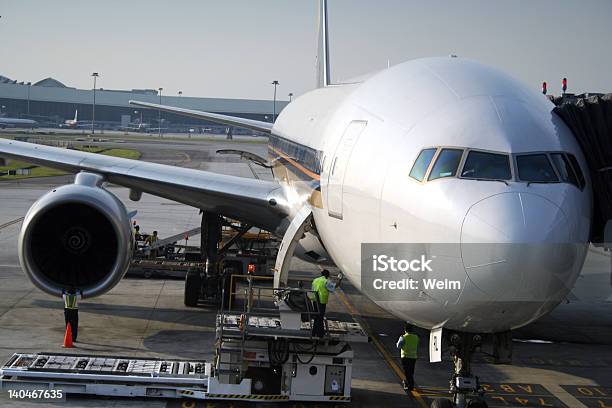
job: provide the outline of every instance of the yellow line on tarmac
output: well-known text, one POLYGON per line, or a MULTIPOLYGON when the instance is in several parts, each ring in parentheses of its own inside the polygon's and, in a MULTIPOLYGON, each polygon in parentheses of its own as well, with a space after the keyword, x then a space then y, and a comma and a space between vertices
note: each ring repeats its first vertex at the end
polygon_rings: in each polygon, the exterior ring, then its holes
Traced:
MULTIPOLYGON (((354 320, 358 322, 372 341, 379 352, 389 366, 402 381, 405 380, 405 376, 402 370, 398 365, 379 339, 377 335, 373 333, 365 321, 349 301, 345 293, 338 287, 337 294, 339 298, 349 311, 354 320)), ((423 408, 428 408, 428 404, 424 400, 419 392, 415 390, 411 391, 413 397, 417 400, 418 404, 423 408)))

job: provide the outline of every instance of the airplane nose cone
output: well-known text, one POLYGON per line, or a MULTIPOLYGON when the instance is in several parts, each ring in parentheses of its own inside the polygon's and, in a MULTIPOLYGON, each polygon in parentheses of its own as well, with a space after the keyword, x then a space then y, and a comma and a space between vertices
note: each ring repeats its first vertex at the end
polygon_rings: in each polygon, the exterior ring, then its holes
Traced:
POLYGON ((578 257, 576 245, 570 243, 571 233, 567 218, 561 208, 551 201, 539 195, 531 193, 504 193, 495 195, 478 202, 471 207, 464 220, 461 237, 461 250, 464 266, 470 281, 492 300, 503 302, 549 302, 553 300, 562 300, 571 288, 575 279, 576 262, 578 257))
POLYGON ((465 217, 462 232, 462 242, 517 243, 569 242, 570 235, 566 217, 560 207, 544 197, 530 193, 504 193, 495 195, 480 201, 472 206, 465 217))

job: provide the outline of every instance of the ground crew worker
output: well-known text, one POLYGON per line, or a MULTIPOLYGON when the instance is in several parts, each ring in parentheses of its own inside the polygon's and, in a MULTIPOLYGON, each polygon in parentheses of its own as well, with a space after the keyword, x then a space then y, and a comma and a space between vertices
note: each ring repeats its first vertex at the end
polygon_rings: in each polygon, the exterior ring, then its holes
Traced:
MULTIPOLYGON (((152 235, 148 236, 145 241, 145 245, 147 245, 152 246, 158 239, 157 231, 153 231, 152 235)), ((151 248, 150 251, 150 258, 156 258, 157 256, 157 248, 151 248)))
POLYGON ((414 387, 414 374, 419 338, 416 334, 412 333, 413 329, 411 325, 405 322, 404 327, 404 334, 399 337, 396 347, 400 350, 400 356, 406 379, 403 382, 403 386, 406 391, 411 391, 414 387))
POLYGON ((80 291, 72 288, 69 290, 64 290, 63 294, 64 306, 64 311, 66 328, 70 324, 72 335, 72 341, 75 342, 77 341, 78 329, 78 302, 82 297, 80 291))
POLYGON ((340 284, 343 277, 340 275, 339 281, 335 283, 329 280, 330 272, 324 268, 321 272, 321 276, 313 280, 311 289, 314 293, 314 302, 316 303, 318 312, 315 316, 313 327, 313 336, 318 337, 323 337, 325 333, 324 320, 329 294, 329 291, 333 293, 340 284))

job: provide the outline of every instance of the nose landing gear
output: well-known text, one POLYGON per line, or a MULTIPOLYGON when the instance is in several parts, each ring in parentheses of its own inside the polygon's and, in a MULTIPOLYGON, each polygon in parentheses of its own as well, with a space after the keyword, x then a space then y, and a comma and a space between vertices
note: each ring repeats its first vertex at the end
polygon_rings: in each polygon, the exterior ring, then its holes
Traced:
POLYGON ((450 338, 450 353, 453 359, 453 373, 450 382, 450 393, 454 396, 452 401, 445 398, 435 399, 430 406, 433 408, 487 408, 488 406, 483 397, 485 392, 480 385, 478 377, 472 374, 471 369, 471 360, 474 352, 479 350, 482 343, 481 335, 469 333, 453 333, 450 338))

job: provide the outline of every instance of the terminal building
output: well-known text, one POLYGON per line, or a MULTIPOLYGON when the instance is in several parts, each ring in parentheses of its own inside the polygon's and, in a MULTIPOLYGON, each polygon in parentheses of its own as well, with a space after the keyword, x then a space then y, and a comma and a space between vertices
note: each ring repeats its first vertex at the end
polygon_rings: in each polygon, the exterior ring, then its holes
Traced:
MULTIPOLYGON (((181 116, 149 109, 142 109, 129 105, 128 100, 136 100, 216 113, 272 122, 274 108, 272 100, 231 99, 160 95, 157 89, 112 90, 97 88, 95 94, 95 129, 121 130, 140 123, 149 128, 161 128, 169 132, 224 132, 226 127, 198 119, 181 116)), ((73 119, 78 110, 78 121, 91 124, 93 109, 93 91, 70 87, 53 78, 47 78, 35 83, 18 82, 0 75, 0 109, 3 116, 36 120, 41 127, 58 127, 68 119, 73 119)), ((276 112, 280 112, 286 105, 287 101, 276 101, 276 112)), ((234 132, 242 132, 238 128, 234 132)))

